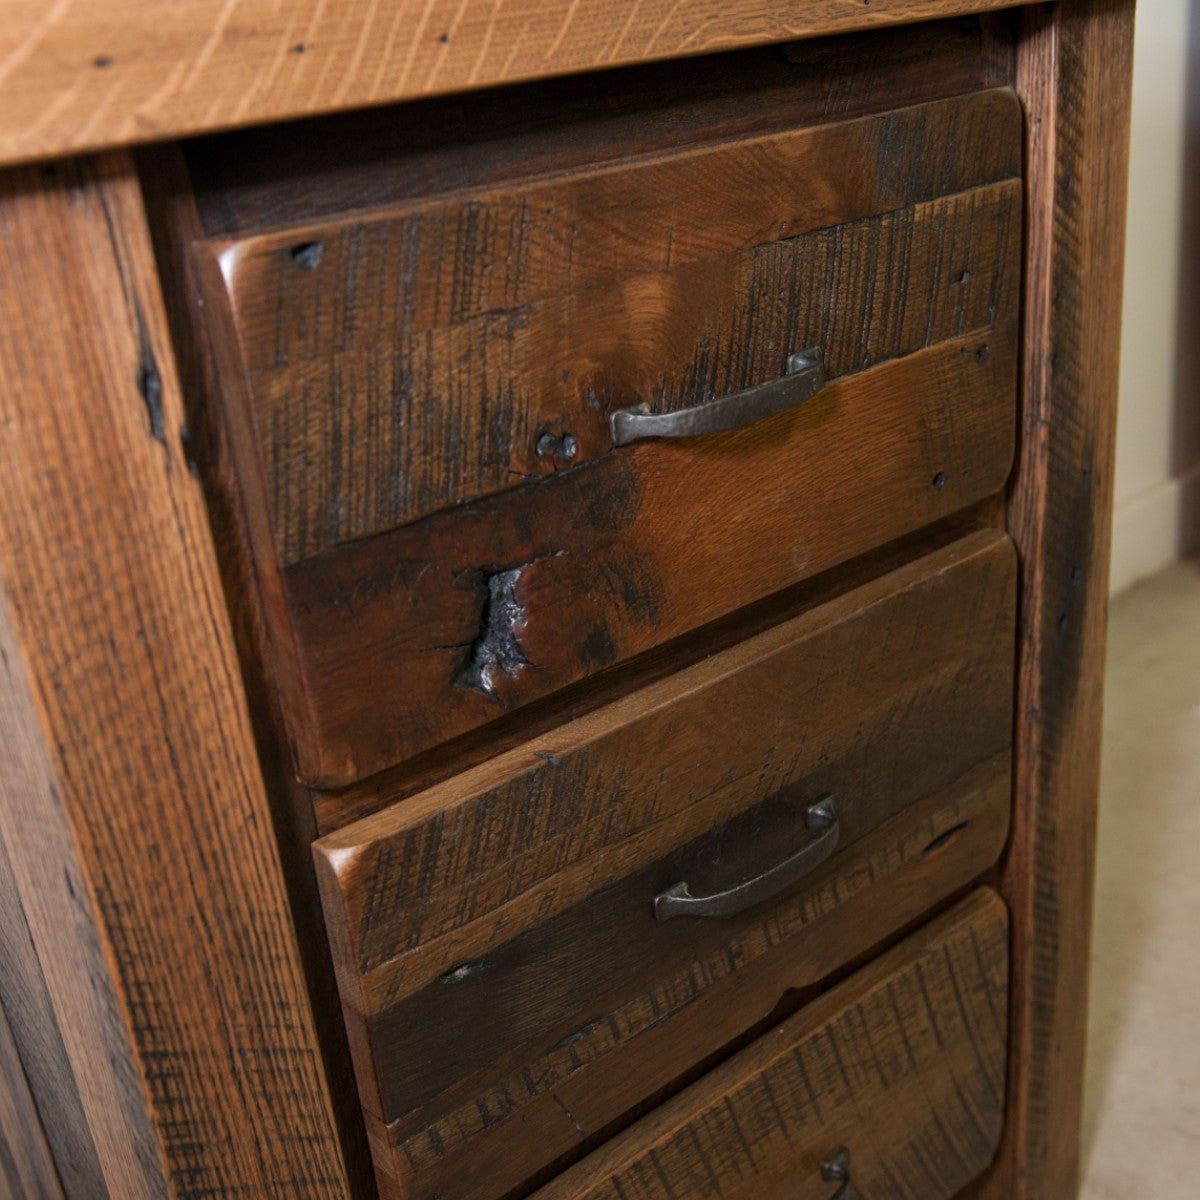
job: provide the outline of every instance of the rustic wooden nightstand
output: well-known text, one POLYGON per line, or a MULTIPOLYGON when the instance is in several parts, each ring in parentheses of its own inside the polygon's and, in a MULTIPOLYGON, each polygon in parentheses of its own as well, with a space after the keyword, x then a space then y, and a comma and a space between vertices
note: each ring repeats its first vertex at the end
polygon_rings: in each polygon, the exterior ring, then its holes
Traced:
POLYGON ((426 1200, 783 1198, 1058 1200, 1076 1187, 1133 19, 1125 0, 1019 6, 974 2, 622 5, 301 6, 302 12, 191 1, 94 15, 80 3, 17 19, 1 64, 0 326, 0 641, 4 724, 0 856, 0 1178, 15 1197, 408 1197, 426 1200))

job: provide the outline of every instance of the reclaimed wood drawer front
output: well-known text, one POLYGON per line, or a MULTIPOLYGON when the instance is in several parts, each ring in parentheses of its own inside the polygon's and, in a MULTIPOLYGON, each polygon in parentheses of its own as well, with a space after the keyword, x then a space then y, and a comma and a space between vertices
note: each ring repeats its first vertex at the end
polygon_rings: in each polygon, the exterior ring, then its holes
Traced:
POLYGON ((276 561, 273 645, 293 661, 283 699, 303 778, 330 787, 354 781, 983 498, 1003 487, 1013 451, 1021 216, 1021 117, 1015 96, 1000 89, 857 118, 397 206, 379 214, 201 245, 198 252, 216 338, 240 481, 259 553, 276 561), (662 413, 705 405, 782 376, 791 353, 820 347, 829 384, 800 407, 719 435, 614 447, 610 414, 642 404, 662 413))
POLYGON ((997 858, 1008 830, 1015 569, 1011 545, 996 531, 981 531, 661 682, 320 840, 315 853, 363 1099, 382 1175, 406 1196, 496 1197, 531 1178, 764 1018, 788 990, 812 985, 984 871, 997 858), (655 920, 652 901, 682 881, 696 895, 719 892, 760 876, 818 839, 832 836, 828 861, 728 916, 655 920), (821 801, 834 805, 836 831, 807 828, 805 810, 821 801))
POLYGON ((781 1025, 537 1193, 535 1200, 829 1200, 836 1194, 863 1200, 949 1200, 989 1164, 998 1146, 1004 1107, 1008 955, 1008 913, 996 894, 983 890, 781 1025), (841 1192, 831 1170, 835 1165, 846 1170, 851 1185, 841 1192))

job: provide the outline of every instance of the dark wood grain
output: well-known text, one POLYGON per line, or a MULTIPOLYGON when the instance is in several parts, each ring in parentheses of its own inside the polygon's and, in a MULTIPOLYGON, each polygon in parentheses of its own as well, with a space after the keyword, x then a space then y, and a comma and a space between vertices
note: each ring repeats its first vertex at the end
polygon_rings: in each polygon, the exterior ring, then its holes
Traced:
POLYGON ((832 1185, 822 1178, 821 1165, 844 1147, 851 1151, 852 1194, 888 1196, 890 1200, 948 1200, 989 1162, 999 1139, 1003 1116, 1006 1036, 1007 914, 997 896, 984 890, 787 1021, 536 1194, 539 1200, 669 1200, 673 1197, 769 1198, 798 1197, 828 1200, 832 1185))
MULTIPOLYGON (((805 779, 681 848, 665 852, 653 865, 609 884, 581 902, 492 949, 468 959, 414 993, 388 1005, 368 1021, 384 1114, 404 1114, 466 1077, 487 1068, 514 1046, 575 1035, 600 1012, 639 1005, 663 1021, 677 1008, 705 997, 705 967, 725 960, 747 968, 772 948, 770 937, 755 938, 771 921, 784 931, 792 924, 775 903, 723 919, 655 922, 650 900, 683 880, 699 895, 716 891, 758 875, 797 850, 810 838, 797 818, 804 808, 801 798, 842 797, 840 852, 857 844, 896 810, 915 805, 907 765, 893 762, 896 784, 889 793, 856 780, 853 795, 845 797, 856 768, 865 776, 870 767, 852 759, 822 773, 826 782, 805 779), (646 1002, 646 978, 654 981, 667 999, 646 1002)), ((1002 748, 978 769, 967 772, 942 791, 982 798, 1002 819, 1009 780, 1007 751, 1002 748)), ((955 810, 953 820, 925 830, 924 848, 968 819, 955 810)), ((702 1057, 711 1034, 686 1040, 686 1055, 702 1057)), ((947 741, 951 730, 930 721, 926 728, 947 741)), ((1009 727, 1002 707, 999 731, 1009 727)), ((839 953, 848 953, 850 939, 845 939, 839 953)), ((931 887, 930 902, 941 898, 931 887)), ((917 796, 938 795, 925 788, 917 796)), ((888 747, 875 747, 881 759, 888 747)))
POLYGON ((1010 92, 1000 89, 886 113, 535 179, 347 221, 197 245, 195 264, 216 379, 281 702, 302 779, 329 788, 360 779, 974 502, 1000 487, 1009 463, 1016 304, 1019 115, 1010 92), (781 375, 787 354, 804 342, 823 343, 836 384, 799 414, 683 451, 658 445, 611 451, 605 414, 649 396, 662 409, 686 406, 781 375), (824 504, 838 517, 807 533, 797 525, 824 504), (711 483, 752 504, 736 526, 721 519, 735 500, 711 483), (747 492, 745 479, 779 481, 747 492))
MULTIPOLYGON (((402 218, 315 236, 324 249, 321 263, 309 269, 293 261, 294 238, 238 247, 236 268, 227 268, 249 379, 276 542, 285 567, 334 547, 612 453, 609 412, 648 401, 656 412, 691 407, 780 376, 789 351, 821 346, 827 376, 836 378, 991 325, 1015 302, 1021 188, 1018 179, 862 219, 850 219, 858 203, 888 203, 880 195, 836 202, 836 211, 799 217, 834 227, 741 248, 716 245, 712 222, 731 228, 699 183, 731 176, 723 204, 743 213, 757 243, 767 214, 788 212, 784 198, 766 193, 756 173, 784 180, 816 172, 802 164, 765 164, 765 147, 742 144, 688 163, 687 178, 673 180, 647 170, 634 188, 620 172, 607 186, 630 194, 624 233, 607 226, 588 248, 581 199, 559 186, 418 210, 402 218), (681 197, 663 213, 637 211, 656 203, 674 188, 681 197), (561 229, 546 229, 538 215, 552 208, 561 229), (473 275, 459 275, 470 257, 473 275)), ((593 179, 585 202, 606 211, 626 201, 597 195, 601 184, 593 179)), ((817 145, 814 157, 844 163, 846 147, 817 145)), ((980 141, 1017 147, 981 122, 980 141)), ((936 191, 906 179, 905 192, 936 191)), ((868 145, 895 134, 871 130, 868 145)))
MULTIPOLYGON (((819 796, 834 787, 834 764, 847 757, 848 775, 862 793, 877 793, 876 820, 1003 750, 1009 739, 1011 561, 1003 538, 987 530, 906 567, 396 806, 325 836, 314 846, 326 905, 348 929, 337 955, 365 989, 357 1005, 370 1014, 495 942, 500 928, 510 937, 585 897, 599 884, 612 881, 796 784, 815 787, 819 796), (952 726, 961 716, 964 737, 951 758, 937 731, 952 726), (450 946, 433 956, 432 944, 458 931, 450 946), (400 961, 419 948, 425 967, 400 961), (895 786, 912 786, 910 795, 889 799, 895 786), (499 930, 487 914, 503 914, 499 930), (881 752, 874 739, 892 739, 881 752)), ((850 815, 850 826, 864 833, 873 820, 850 815)))
POLYGON ((1006 510, 1004 493, 997 493, 971 507, 832 568, 643 655, 516 710, 413 759, 336 791, 306 789, 322 836, 413 796, 458 774, 580 718, 623 697, 832 600, 914 560, 938 551, 981 529, 1004 530, 1006 510))
POLYGON ((322 839, 317 850, 366 1106, 394 1126, 385 1136, 396 1148, 382 1173, 401 1179, 409 1194, 497 1195, 518 1184, 644 1099, 765 1016, 787 990, 810 985, 985 869, 999 851, 1006 833, 1011 725, 1013 560, 1002 537, 983 532, 410 801, 322 839), (836 859, 802 887, 735 918, 657 923, 650 914, 651 897, 684 877, 701 890, 728 885, 774 864, 809 838, 795 814, 828 793, 842 804, 844 830, 836 859), (503 1142, 508 1121, 531 1133, 520 1150, 503 1142))
POLYGON ((1003 486, 1011 461, 1015 343, 1008 325, 946 343, 834 383, 800 410, 685 446, 644 444, 545 481, 310 560, 284 576, 305 679, 299 721, 313 713, 300 764, 308 778, 344 782, 446 739, 966 506, 1003 486))
POLYGON ((592 168, 600 164, 693 147, 705 137, 741 138, 902 107, 1012 83, 1013 74, 992 71, 993 41, 975 17, 926 22, 916 39, 905 29, 888 29, 599 72, 420 101, 202 138, 183 143, 206 236, 239 237, 299 226, 461 190, 487 188, 515 178, 592 168), (401 173, 392 166, 401 157, 406 165, 401 173))
POLYGON ((6 1016, 0 1008, 0 1196, 5 1200, 63 1200, 64 1193, 28 1081, 6 1016))
MULTIPOLYGON (((55 880, 35 893, 64 906, 100 945, 101 973, 94 984, 67 937, 41 961, 67 973, 87 1005, 110 987, 118 1006, 117 1031, 72 1030, 90 1049, 71 1058, 100 1153, 116 1163, 108 1185, 112 1196, 231 1197, 346 1197, 348 1192, 222 598, 203 503, 180 444, 181 404, 137 181, 127 156, 7 174, 0 185, 0 356, 5 382, 0 409, 0 570, 16 649, 30 682, 24 713, 45 778, 40 790, 24 795, 50 829, 64 824, 80 868, 77 886, 61 846, 50 845, 40 868, 55 880), (152 1146, 144 1156, 140 1132, 147 1128, 152 1146)), ((18 751, 5 741, 6 774, 18 751)))
POLYGON ((1134 5, 1120 0, 1069 0, 1027 12, 1018 52, 1018 87, 1028 111, 1029 205, 1023 420, 1017 470, 1010 495, 1009 525, 1022 557, 1015 823, 1000 886, 1013 912, 1013 1031, 1009 1117, 1000 1158, 978 1195, 993 1200, 1046 1200, 1074 1194, 1077 1189, 1110 535, 1134 5))
MULTIPOLYGON (((947 791, 914 804, 856 844, 786 897, 699 946, 693 958, 645 965, 642 979, 619 995, 600 990, 579 1024, 528 1044, 442 1094, 425 1107, 386 1126, 371 1116, 379 1173, 409 1196, 455 1195, 480 1199, 518 1191, 553 1175, 691 1078, 780 1006, 810 991, 929 910, 929 901, 964 887, 993 861, 1004 843, 1008 822, 1005 775, 993 762, 947 791)), ((366 1029, 358 1014, 348 1011, 347 1020, 366 1029)))

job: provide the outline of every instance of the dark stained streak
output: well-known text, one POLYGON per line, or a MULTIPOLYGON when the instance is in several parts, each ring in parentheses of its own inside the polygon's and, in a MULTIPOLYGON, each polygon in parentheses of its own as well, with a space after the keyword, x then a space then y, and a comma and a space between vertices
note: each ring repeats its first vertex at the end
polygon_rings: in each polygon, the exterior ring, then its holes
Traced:
POLYGON ((139 364, 137 374, 137 387, 147 409, 151 434, 163 447, 167 448, 161 377, 145 325, 139 311, 137 315, 139 342, 139 364))
POLYGON ((949 828, 931 840, 921 853, 922 859, 944 848, 952 842, 956 840, 969 828, 971 821, 965 820, 949 828))

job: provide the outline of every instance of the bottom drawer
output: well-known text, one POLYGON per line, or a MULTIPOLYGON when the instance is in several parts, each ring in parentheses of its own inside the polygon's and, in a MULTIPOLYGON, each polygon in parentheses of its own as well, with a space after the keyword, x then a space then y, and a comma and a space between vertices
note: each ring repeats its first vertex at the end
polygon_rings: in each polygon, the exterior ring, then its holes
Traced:
POLYGON ((536 1193, 536 1200, 824 1200, 845 1196, 863 1200, 948 1200, 988 1165, 999 1143, 1004 1105, 1008 926, 1006 909, 996 894, 983 889, 788 1020, 536 1193))

